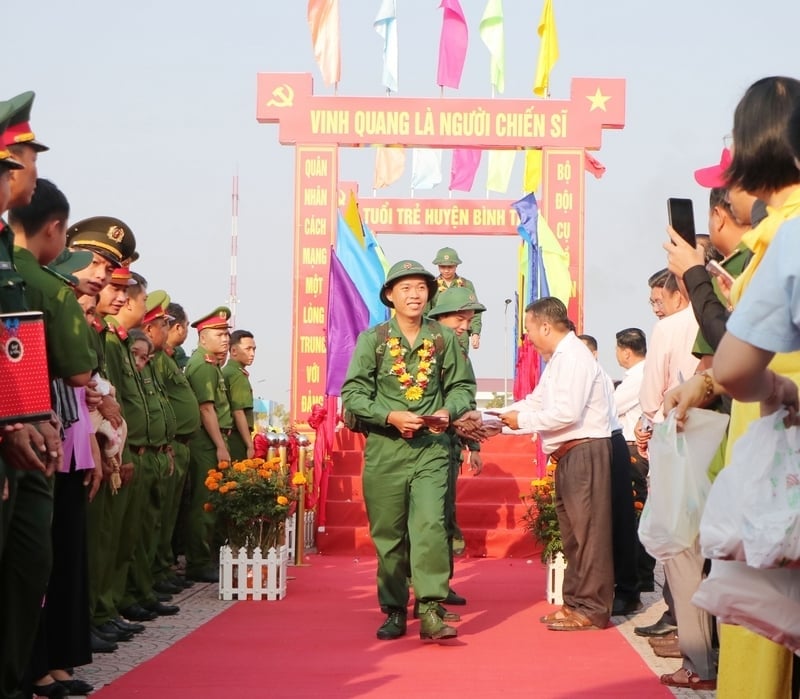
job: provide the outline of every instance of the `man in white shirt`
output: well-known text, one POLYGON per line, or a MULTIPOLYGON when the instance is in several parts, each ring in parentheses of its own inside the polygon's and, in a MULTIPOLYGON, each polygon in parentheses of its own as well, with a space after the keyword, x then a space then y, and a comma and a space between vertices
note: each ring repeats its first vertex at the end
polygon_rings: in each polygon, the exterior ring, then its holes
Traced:
POLYGON ((556 508, 567 563, 563 587, 564 607, 541 618, 549 630, 566 631, 604 628, 609 621, 614 593, 614 573, 611 534, 611 452, 609 410, 610 397, 602 368, 586 347, 569 328, 569 321, 564 304, 556 298, 546 297, 528 305, 525 315, 525 328, 530 340, 547 364, 533 392, 503 411, 501 418, 506 427, 538 433, 544 453, 559 464, 555 472, 556 508))
MULTIPOLYGON (((636 447, 635 427, 642 412, 639 400, 639 395, 643 378, 647 345, 645 333, 640 328, 627 328, 616 333, 616 358, 618 363, 625 371, 625 375, 615 390, 614 399, 619 421, 621 423, 629 454, 629 465, 630 479, 633 486, 633 497, 639 511, 643 508, 647 494, 647 477, 649 466, 647 459, 640 455, 636 447)), ((640 592, 653 591, 655 561, 638 541, 637 531, 637 570, 640 592)))

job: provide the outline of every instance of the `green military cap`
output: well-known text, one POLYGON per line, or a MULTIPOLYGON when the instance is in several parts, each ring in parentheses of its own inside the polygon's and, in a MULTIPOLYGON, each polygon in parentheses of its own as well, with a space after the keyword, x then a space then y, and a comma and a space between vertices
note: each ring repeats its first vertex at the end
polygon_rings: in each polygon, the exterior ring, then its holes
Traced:
POLYGON ((100 255, 113 264, 118 266, 123 262, 131 259, 135 252, 136 241, 133 233, 129 226, 118 218, 106 216, 98 216, 81 220, 70 227, 67 233, 67 246, 74 248, 86 249, 100 255))
POLYGON ((162 290, 156 290, 147 293, 145 304, 146 313, 142 321, 142 325, 148 324, 159 318, 171 319, 166 310, 171 300, 166 291, 162 290))
POLYGON ((438 294, 436 306, 427 314, 431 317, 435 317, 461 311, 470 310, 477 312, 482 312, 486 310, 486 307, 478 301, 474 291, 465 287, 459 287, 453 286, 444 293, 438 294))
POLYGON ((50 150, 47 146, 37 141, 30 125, 30 119, 35 93, 31 91, 27 91, 18 95, 10 100, 14 111, 10 119, 4 138, 6 145, 27 145, 39 152, 50 150))
POLYGON ((455 266, 463 263, 455 249, 446 247, 438 251, 433 261, 433 264, 447 266, 455 266))
POLYGON ((6 144, 6 133, 9 122, 14 112, 14 108, 10 101, 0 101, 0 167, 7 169, 22 169, 23 165, 14 159, 6 144))
POLYGON ((230 327, 228 322, 231 317, 231 310, 226 307, 218 307, 211 312, 191 323, 191 327, 196 328, 198 332, 208 328, 220 329, 224 328, 227 329, 230 327))
POLYGON ((392 288, 399 279, 412 276, 416 276, 423 277, 426 281, 428 288, 428 297, 430 301, 438 290, 438 285, 433 274, 426 269, 418 262, 411 260, 403 260, 393 265, 389 270, 387 274, 386 280, 380 292, 380 298, 384 305, 393 308, 393 304, 387 299, 386 292, 392 288))
POLYGON ((79 280, 72 274, 87 267, 93 261, 92 253, 88 251, 74 251, 65 249, 51 262, 44 268, 71 286, 77 286, 79 280))

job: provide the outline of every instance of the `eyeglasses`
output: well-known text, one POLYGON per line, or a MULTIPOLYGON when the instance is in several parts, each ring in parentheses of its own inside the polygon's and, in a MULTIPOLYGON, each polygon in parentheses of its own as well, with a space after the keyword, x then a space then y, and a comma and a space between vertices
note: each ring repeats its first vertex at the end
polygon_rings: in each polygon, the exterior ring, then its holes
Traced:
POLYGON ((661 299, 649 299, 649 303, 651 307, 655 308, 658 307, 663 308, 663 300, 661 299))

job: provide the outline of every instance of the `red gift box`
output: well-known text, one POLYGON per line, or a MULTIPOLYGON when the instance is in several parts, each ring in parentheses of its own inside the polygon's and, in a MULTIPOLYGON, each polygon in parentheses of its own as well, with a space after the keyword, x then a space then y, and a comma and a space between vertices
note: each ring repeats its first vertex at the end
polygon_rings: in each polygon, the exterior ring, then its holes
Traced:
POLYGON ((52 409, 43 317, 41 312, 0 313, 0 424, 47 420, 52 409))

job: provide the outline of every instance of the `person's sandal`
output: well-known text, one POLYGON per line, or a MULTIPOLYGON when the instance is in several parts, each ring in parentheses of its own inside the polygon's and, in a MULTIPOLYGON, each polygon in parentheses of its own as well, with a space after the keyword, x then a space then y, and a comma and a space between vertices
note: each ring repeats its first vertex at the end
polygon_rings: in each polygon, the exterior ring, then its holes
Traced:
POLYGON ((665 674, 660 676, 660 683, 669 687, 687 688, 695 690, 716 690, 717 684, 716 679, 700 679, 698 675, 692 671, 686 668, 680 668, 672 674, 665 674))

